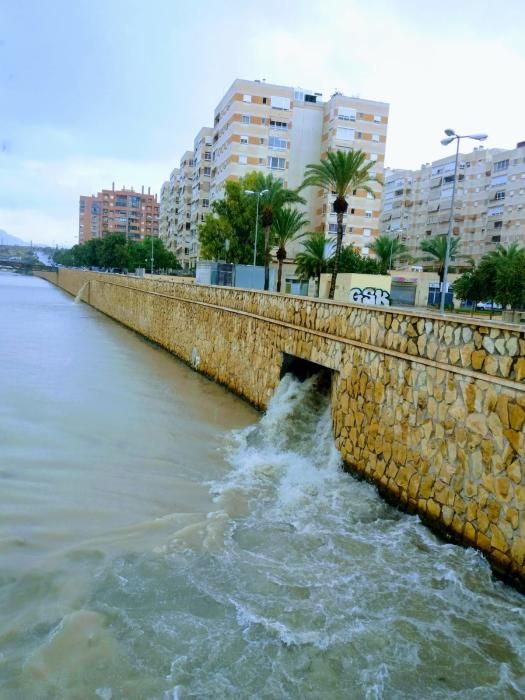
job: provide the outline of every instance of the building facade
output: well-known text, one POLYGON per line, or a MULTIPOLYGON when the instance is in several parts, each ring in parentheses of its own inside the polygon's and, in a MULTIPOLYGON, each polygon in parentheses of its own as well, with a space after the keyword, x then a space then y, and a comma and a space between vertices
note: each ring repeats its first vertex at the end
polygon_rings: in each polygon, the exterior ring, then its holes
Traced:
POLYGON ((79 208, 79 242, 83 243, 93 238, 100 238, 107 234, 114 233, 123 233, 130 240, 143 240, 146 236, 159 236, 159 205, 156 194, 152 195, 149 188, 146 194, 143 186, 141 192, 135 192, 133 188, 116 190, 113 183, 112 190, 103 190, 96 195, 80 197, 79 208))
MULTIPOLYGON (((305 89, 274 85, 261 81, 235 80, 215 109, 213 136, 211 200, 223 196, 225 181, 238 179, 255 170, 273 174, 282 179, 286 187, 294 189, 301 185, 306 167, 309 163, 318 163, 329 151, 361 149, 377 164, 372 174, 381 178, 383 174, 389 108, 388 104, 335 93, 328 101, 323 101, 320 93, 305 89)), ((379 184, 372 187, 377 194, 375 199, 360 190, 352 195, 345 221, 344 245, 352 244, 367 256, 369 252, 369 244, 378 233, 381 204, 381 188, 379 184)), ((332 196, 310 188, 301 193, 307 200, 304 211, 310 223, 310 230, 324 231, 329 235, 336 235, 336 218, 332 210, 332 196)))
MULTIPOLYGON (((477 262, 499 244, 506 246, 514 242, 525 245, 525 142, 520 142, 515 149, 485 149, 481 147, 459 157, 454 210, 452 220, 452 234, 460 240, 459 249, 461 254, 472 258, 477 262)), ((398 236, 409 249, 409 253, 416 259, 421 258, 420 246, 422 241, 447 235, 451 212, 452 191, 454 184, 455 154, 423 165, 417 170, 386 170, 381 219, 381 233, 398 236)), ((426 266, 424 259, 419 264, 426 266)))
MULTIPOLYGON (((255 170, 283 179, 285 187, 295 189, 302 183, 306 165, 319 162, 329 151, 361 149, 377 164, 372 173, 382 179, 383 173, 389 108, 388 104, 335 93, 328 101, 323 101, 320 92, 270 84, 262 80, 251 81, 238 79, 234 81, 215 109, 212 128, 202 128, 195 137, 193 154, 185 153, 181 160, 177 203, 175 234, 167 239, 184 267, 194 267, 199 256, 198 241, 198 228, 213 201, 224 196, 226 181, 237 180, 255 170), (188 181, 191 177, 191 197, 188 216, 188 181)), ((373 188, 377 195, 374 199, 361 190, 351 195, 348 212, 345 216, 345 245, 353 245, 365 255, 369 255, 369 244, 378 233, 381 202, 381 186, 376 184, 373 188)), ((303 208, 310 225, 309 230, 323 231, 336 238, 336 218, 332 210, 332 197, 312 187, 301 192, 307 201, 303 208)), ((292 257, 300 246, 289 246, 288 254, 292 257)))

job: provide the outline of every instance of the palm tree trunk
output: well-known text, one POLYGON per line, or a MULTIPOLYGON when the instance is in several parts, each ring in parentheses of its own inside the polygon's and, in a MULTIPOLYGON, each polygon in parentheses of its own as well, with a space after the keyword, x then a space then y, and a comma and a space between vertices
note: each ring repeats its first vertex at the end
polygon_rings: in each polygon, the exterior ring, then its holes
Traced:
POLYGON ((269 246, 270 226, 266 226, 264 229, 264 290, 267 291, 269 290, 269 246))
POLYGON ((282 270, 283 262, 279 257, 278 264, 278 272, 277 287, 277 291, 279 294, 281 290, 282 270))
POLYGON ((337 212, 337 231, 336 252, 335 250, 333 269, 328 298, 330 299, 334 299, 337 275, 338 273, 339 262, 342 245, 343 235, 343 212, 337 212))

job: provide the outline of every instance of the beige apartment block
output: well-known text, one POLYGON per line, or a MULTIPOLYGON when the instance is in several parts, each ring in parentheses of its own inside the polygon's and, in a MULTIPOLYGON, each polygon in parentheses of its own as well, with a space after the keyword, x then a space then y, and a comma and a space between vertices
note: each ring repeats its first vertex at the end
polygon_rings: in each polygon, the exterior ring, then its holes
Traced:
POLYGON ((209 127, 202 127, 194 140, 193 163, 192 190, 190 221, 190 235, 188 241, 189 254, 182 259, 183 267, 195 268, 199 255, 198 227, 204 220, 205 216, 209 213, 212 164, 213 129, 209 127))
MULTIPOLYGON (((253 81, 236 79, 215 108, 213 128, 203 127, 196 136, 193 151, 183 154, 177 178, 173 234, 168 223, 168 245, 177 255, 184 267, 193 268, 199 258, 198 229, 214 200, 224 196, 225 185, 228 180, 237 180, 251 172, 258 171, 282 179, 287 188, 297 189, 303 182, 306 165, 318 162, 331 150, 362 149, 376 164, 372 173, 381 179, 383 172, 389 107, 386 103, 345 96, 337 92, 324 102, 320 93, 310 90, 270 84, 261 79, 253 81)), ((382 188, 375 184, 376 198, 371 198, 362 190, 351 195, 348 213, 345 217, 345 245, 352 244, 365 255, 369 255, 369 245, 378 232, 382 188)), ((335 215, 331 212, 333 196, 326 195, 314 188, 308 188, 301 193, 307 199, 303 209, 310 223, 309 230, 324 231, 335 238, 336 224, 335 215)), ((301 249, 299 242, 287 248, 289 260, 301 249)))
POLYGON ((160 195, 159 218, 159 236, 166 246, 168 242, 169 212, 170 200, 170 181, 166 181, 161 185, 160 195))
MULTIPOLYGON (((269 84, 264 81, 235 80, 215 110, 213 139, 211 199, 222 197, 226 180, 235 180, 255 170, 273 174, 283 180, 287 188, 298 188, 303 181, 306 165, 319 162, 326 153, 333 150, 363 149, 371 159, 378 163, 373 173, 381 178, 383 171, 389 108, 387 104, 336 93, 324 103, 320 93, 303 89, 269 84)), ((376 185, 377 199, 369 199, 364 191, 357 191, 351 198, 349 211, 345 218, 345 244, 353 244, 367 256, 369 243, 378 232, 381 196, 381 187, 376 185)), ((335 215, 331 214, 332 198, 310 188, 301 193, 308 200, 304 208, 312 230, 325 231, 336 236, 335 215)))
POLYGON ((191 208, 194 165, 193 152, 188 150, 183 155, 181 159, 176 182, 175 191, 175 219, 174 244, 172 248, 176 255, 179 261, 184 266, 190 255, 191 237, 191 208))
MULTIPOLYGON (((460 240, 460 253, 479 261, 484 254, 495 249, 498 244, 508 245, 514 242, 525 245, 525 142, 520 142, 515 149, 486 149, 479 147, 459 156, 452 234, 460 240)), ((386 174, 381 219, 381 233, 398 236, 408 246, 410 253, 423 267, 431 264, 421 260, 421 241, 447 235, 451 211, 451 203, 454 180, 455 153, 446 157, 423 165, 417 170, 387 170, 386 174)))

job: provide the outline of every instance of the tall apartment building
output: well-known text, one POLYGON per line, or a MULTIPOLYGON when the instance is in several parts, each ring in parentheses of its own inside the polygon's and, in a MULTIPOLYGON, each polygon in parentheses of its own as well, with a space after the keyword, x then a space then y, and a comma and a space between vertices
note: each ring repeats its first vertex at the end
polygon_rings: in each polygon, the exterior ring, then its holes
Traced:
MULTIPOLYGON (((323 102, 319 93, 302 89, 269 84, 263 81, 238 80, 234 81, 215 110, 213 139, 211 199, 222 196, 226 180, 236 180, 254 170, 269 172, 282 179, 288 188, 298 188, 302 182, 306 165, 319 162, 329 151, 361 149, 378 164, 373 173, 381 178, 383 173, 389 107, 386 103, 345 96, 336 92, 328 101, 323 102)), ((367 256, 369 243, 377 233, 381 203, 381 187, 377 184, 374 188, 378 196, 374 199, 359 190, 351 197, 345 224, 345 245, 352 244, 367 256)), ((301 194, 308 200, 304 208, 312 229, 336 235, 336 218, 332 210, 332 197, 310 188, 301 194)))
POLYGON ((175 208, 175 216, 173 241, 171 248, 185 267, 189 267, 189 262, 191 243, 191 208, 194 165, 193 156, 193 151, 186 151, 182 157, 180 163, 175 184, 174 204, 175 208))
MULTIPOLYGON (((184 154, 181 162, 174 251, 185 266, 193 266, 198 258, 198 225, 203 219, 211 202, 223 196, 226 181, 238 179, 253 171, 271 173, 282 180, 287 188, 298 188, 302 182, 306 165, 319 162, 330 150, 362 149, 377 164, 373 173, 382 179, 389 109, 388 104, 335 93, 328 101, 323 101, 320 93, 303 89, 269 84, 264 81, 252 81, 236 79, 215 108, 213 129, 201 128, 194 142, 193 163, 189 166, 189 153, 184 154), (187 180, 192 177, 192 193, 188 228, 187 180)), ((345 216, 345 245, 352 244, 366 256, 369 252, 369 244, 378 233, 381 202, 381 187, 376 185, 377 198, 372 198, 361 190, 351 195, 348 212, 345 216)), ((336 235, 336 217, 332 210, 333 197, 313 188, 301 192, 307 201, 304 210, 310 223, 310 230, 324 231, 330 235, 336 235)), ((288 252, 293 255, 293 245, 288 252)))
POLYGON ((99 238, 108 233, 124 233, 129 240, 141 240, 147 236, 159 236, 159 206, 156 195, 151 194, 150 189, 145 194, 143 186, 141 192, 136 192, 132 189, 115 190, 114 183, 111 190, 103 190, 96 195, 88 196, 80 196, 79 209, 79 242, 83 243, 92 238, 99 238))
POLYGON ((170 196, 170 181, 165 181, 161 187, 160 193, 159 216, 159 236, 166 245, 168 240, 169 222, 170 196))
POLYGON ((203 127, 198 133, 194 140, 191 208, 190 217, 190 234, 188 242, 188 263, 190 268, 195 268, 199 254, 198 227, 204 220, 205 216, 209 212, 212 165, 212 154, 213 128, 203 127))
MULTIPOLYGON (((459 156, 452 234, 460 239, 460 252, 478 261, 486 253, 492 250, 499 244, 508 245, 513 242, 525 245, 525 141, 512 150, 475 148, 470 152, 459 156)), ((417 170, 387 170, 385 181, 381 219, 381 232, 399 236, 408 247, 411 255, 416 258, 421 256, 420 245, 422 241, 447 234, 451 211, 452 190, 454 183, 455 153, 423 166, 417 170)))

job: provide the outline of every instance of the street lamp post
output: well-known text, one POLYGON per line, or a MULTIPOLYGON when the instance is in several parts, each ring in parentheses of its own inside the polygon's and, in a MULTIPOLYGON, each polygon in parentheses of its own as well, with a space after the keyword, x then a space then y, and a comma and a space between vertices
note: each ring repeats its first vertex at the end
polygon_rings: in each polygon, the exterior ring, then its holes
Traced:
POLYGON ((153 275, 154 257, 154 253, 153 236, 151 236, 151 275, 153 275))
POLYGON ((454 215, 454 208, 456 188, 459 154, 460 140, 466 138, 482 141, 487 139, 487 134, 479 133, 467 135, 458 135, 453 129, 447 128, 444 132, 447 138, 441 139, 441 144, 445 146, 449 145, 452 141, 457 140, 456 149, 453 186, 451 201, 451 206, 448 225, 446 250, 444 263, 442 287, 440 297, 440 313, 445 314, 445 300, 448 284, 448 272, 450 261, 450 252, 452 235, 452 231, 454 215))
POLYGON ((256 213, 255 236, 254 249, 253 266, 255 269, 256 263, 257 244, 258 230, 258 221, 259 201, 261 196, 269 191, 267 188, 263 190, 259 191, 248 190, 244 190, 244 194, 256 195, 257 199, 256 206, 256 213))

